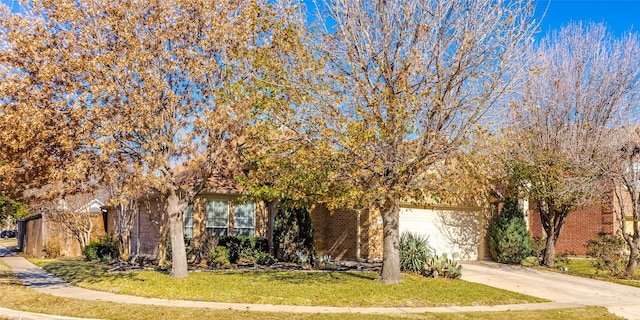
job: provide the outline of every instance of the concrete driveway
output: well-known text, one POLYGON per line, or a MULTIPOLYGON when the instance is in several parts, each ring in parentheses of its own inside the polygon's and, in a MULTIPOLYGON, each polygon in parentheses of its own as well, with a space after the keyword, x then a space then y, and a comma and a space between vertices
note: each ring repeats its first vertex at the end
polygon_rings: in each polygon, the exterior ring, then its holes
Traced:
POLYGON ((464 262, 462 280, 479 283, 511 291, 548 299, 560 303, 576 304, 592 306, 604 306, 612 313, 628 319, 640 320, 640 288, 622 285, 603 281, 584 278, 518 266, 505 265, 491 262, 464 262))

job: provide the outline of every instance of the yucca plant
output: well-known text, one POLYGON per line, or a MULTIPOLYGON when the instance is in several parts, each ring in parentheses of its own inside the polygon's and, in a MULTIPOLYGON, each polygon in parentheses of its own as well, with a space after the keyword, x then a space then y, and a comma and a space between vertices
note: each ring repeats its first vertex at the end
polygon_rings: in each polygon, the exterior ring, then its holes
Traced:
POLYGON ((425 262, 433 253, 433 250, 428 243, 428 238, 420 235, 405 231, 402 234, 400 240, 400 260, 401 270, 404 272, 415 273, 420 274, 424 268, 425 262))

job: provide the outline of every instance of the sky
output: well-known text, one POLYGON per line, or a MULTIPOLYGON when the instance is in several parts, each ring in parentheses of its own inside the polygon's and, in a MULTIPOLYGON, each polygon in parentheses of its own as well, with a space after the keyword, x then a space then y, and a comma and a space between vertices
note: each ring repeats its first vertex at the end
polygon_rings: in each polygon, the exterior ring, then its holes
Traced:
POLYGON ((558 29, 573 21, 604 23, 607 27, 609 31, 619 36, 631 30, 635 32, 640 32, 640 0, 538 0, 536 8, 536 17, 538 21, 546 9, 546 14, 542 19, 540 27, 540 31, 542 35, 546 35, 549 31, 558 29))

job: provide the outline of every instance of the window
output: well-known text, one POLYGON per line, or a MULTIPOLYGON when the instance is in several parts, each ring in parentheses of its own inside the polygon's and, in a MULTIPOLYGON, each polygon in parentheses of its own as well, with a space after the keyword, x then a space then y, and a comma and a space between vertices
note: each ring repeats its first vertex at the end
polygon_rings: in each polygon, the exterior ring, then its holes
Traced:
POLYGON ((228 235, 229 204, 228 200, 218 199, 207 199, 206 206, 206 211, 207 219, 206 223, 207 233, 211 236, 217 236, 228 235))
POLYGON ((248 201, 243 204, 239 204, 235 205, 234 210, 234 234, 237 236, 255 236, 255 205, 252 201, 248 201))
POLYGON ((193 237, 193 204, 192 204, 187 207, 187 208, 184 213, 184 235, 185 239, 192 239, 193 237))

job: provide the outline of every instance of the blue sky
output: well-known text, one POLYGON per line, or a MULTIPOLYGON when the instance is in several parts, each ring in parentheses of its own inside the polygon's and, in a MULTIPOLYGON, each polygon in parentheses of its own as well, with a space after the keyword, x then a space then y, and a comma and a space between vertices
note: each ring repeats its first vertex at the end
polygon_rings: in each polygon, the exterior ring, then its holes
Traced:
POLYGON ((590 21, 598 23, 602 22, 607 26, 609 30, 618 36, 630 30, 636 32, 640 32, 640 0, 538 0, 537 3, 536 15, 539 19, 543 11, 547 9, 546 16, 542 19, 541 26, 541 34, 546 35, 550 30, 558 29, 572 21, 590 21))

